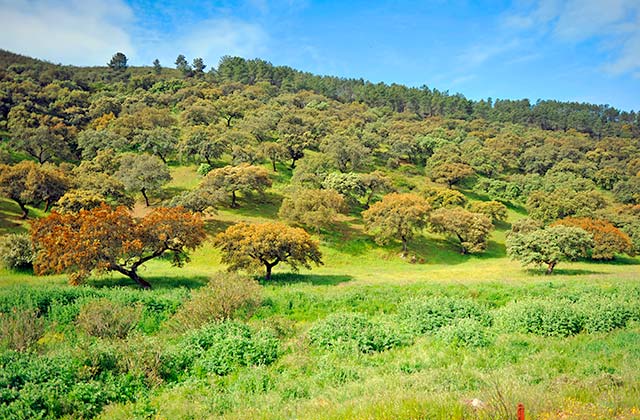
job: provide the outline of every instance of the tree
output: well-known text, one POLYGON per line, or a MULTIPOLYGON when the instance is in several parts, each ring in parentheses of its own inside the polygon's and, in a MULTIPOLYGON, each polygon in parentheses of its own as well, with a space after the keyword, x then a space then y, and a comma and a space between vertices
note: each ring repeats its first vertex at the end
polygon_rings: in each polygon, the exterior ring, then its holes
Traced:
POLYGON ((0 195, 13 200, 20 208, 22 212, 21 219, 27 219, 29 211, 25 205, 37 205, 45 201, 47 209, 62 196, 69 187, 69 181, 64 173, 57 168, 53 166, 42 167, 31 161, 23 161, 15 165, 0 165, 0 195))
POLYGON ((300 228, 294 228, 278 222, 268 222, 270 223, 252 224, 241 223, 231 226, 214 238, 214 245, 222 250, 222 262, 229 265, 229 270, 248 269, 264 266, 266 270, 265 280, 270 281, 273 267, 280 263, 288 264, 296 272, 300 266, 310 269, 310 263, 314 263, 318 266, 322 264, 318 243, 312 239, 307 232, 300 228))
POLYGON ((348 136, 328 136, 322 143, 320 147, 321 152, 325 154, 329 157, 340 172, 358 171, 364 167, 369 159, 371 151, 357 140, 348 136))
POLYGON ((203 77, 204 75, 204 70, 206 66, 203 59, 198 57, 199 58, 194 58, 193 61, 192 65, 194 74, 196 77, 203 77))
POLYGON ((474 175, 475 171, 467 163, 461 163, 443 162, 432 167, 429 172, 430 176, 433 181, 446 183, 449 188, 458 183, 464 179, 474 175))
POLYGON ((48 162, 55 158, 68 158, 72 155, 69 146, 64 137, 59 130, 43 125, 36 128, 20 128, 13 131, 10 143, 11 147, 15 150, 24 152, 34 158, 41 164, 48 162))
POLYGON ((108 64, 108 67, 116 71, 122 71, 126 70, 127 66, 127 60, 128 62, 126 55, 121 52, 116 52, 118 53, 114 54, 108 64))
POLYGON ((267 171, 263 168, 246 164, 242 164, 237 166, 228 166, 211 170, 206 176, 203 181, 201 187, 206 190, 231 193, 231 207, 238 207, 237 200, 237 192, 248 194, 254 191, 262 194, 272 184, 267 171))
POLYGON ((159 59, 155 58, 153 62, 153 66, 154 72, 156 75, 160 75, 162 72, 162 67, 160 62, 159 59))
POLYGON ((429 220, 432 230, 435 232, 455 237, 459 242, 461 254, 480 252, 486 249, 488 243, 489 235, 493 227, 492 223, 489 217, 483 214, 471 212, 461 208, 448 208, 444 207, 433 211, 429 220))
POLYGON ((358 197, 361 197, 365 195, 366 191, 359 174, 353 173, 332 172, 328 174, 322 182, 322 188, 333 190, 343 195, 348 201, 350 205, 357 205, 358 201, 358 197))
POLYGON ((426 224, 429 212, 431 208, 423 198, 415 194, 407 193, 403 194, 397 193, 392 193, 384 196, 380 202, 375 203, 367 210, 362 213, 366 229, 374 234, 376 241, 381 244, 385 244, 392 239, 399 239, 402 243, 402 257, 406 256, 407 252, 407 243, 415 234, 419 230, 423 228, 426 224))
POLYGON ((276 163, 281 161, 287 157, 287 149, 279 143, 275 142, 264 142, 261 147, 263 153, 271 162, 273 171, 277 173, 276 163))
POLYGON ((500 221, 506 221, 508 214, 508 209, 503 203, 496 201, 489 201, 485 202, 474 202, 469 205, 469 209, 471 212, 484 214, 490 217, 493 222, 500 221))
POLYGON ((283 201, 278 214, 282 218, 294 223, 298 223, 305 226, 312 228, 319 232, 321 227, 326 227, 334 223, 337 215, 346 211, 346 205, 343 197, 338 192, 331 190, 312 190, 300 189, 292 192, 290 196, 286 197, 283 201))
POLYGON ((162 127, 158 127, 151 130, 146 130, 135 136, 140 150, 158 156, 166 165, 168 156, 176 150, 178 141, 173 129, 162 127))
POLYGON ((171 180, 171 176, 168 168, 158 157, 144 153, 137 155, 124 155, 120 160, 120 166, 114 177, 122 182, 128 191, 138 191, 142 193, 147 207, 150 206, 147 192, 157 190, 164 184, 171 180))
POLYGON ((464 206, 467 202, 466 196, 459 191, 447 188, 437 187, 439 188, 431 188, 426 191, 425 192, 427 202, 434 208, 464 206))
POLYGON ((184 76, 188 76, 191 75, 192 70, 187 61, 184 55, 180 54, 176 59, 175 63, 176 65, 176 69, 182 72, 184 76))
POLYGON ((88 129, 81 132, 80 133, 77 138, 78 148, 82 150, 81 154, 83 159, 93 159, 99 151, 109 149, 114 152, 118 152, 126 150, 129 145, 126 138, 120 136, 115 133, 108 130, 94 130, 88 129))
POLYGON ((606 206, 606 201, 602 195, 595 191, 576 191, 566 188, 560 188, 550 193, 543 191, 535 191, 530 194, 526 204, 527 209, 532 218, 546 222, 549 222, 569 216, 587 216, 606 206))
POLYGON ((387 193, 393 191, 393 184, 390 178, 377 170, 370 173, 360 175, 360 183, 363 187, 365 191, 365 208, 369 208, 371 201, 376 194, 387 193))
POLYGON ((632 249, 632 242, 628 235, 621 231, 610 223, 604 220, 593 219, 588 217, 578 218, 569 217, 556 222, 551 226, 571 226, 581 228, 593 236, 593 248, 590 256, 592 259, 603 260, 612 260, 616 254, 626 253, 630 253, 632 249))
POLYGON ((213 165, 213 159, 219 159, 229 148, 229 142, 222 134, 218 126, 211 125, 206 127, 200 126, 196 126, 186 130, 183 135, 183 138, 178 147, 183 156, 196 156, 206 161, 209 165, 213 165))
POLYGON ((156 209, 140 220, 135 219, 126 207, 112 208, 104 204, 91 210, 82 210, 77 214, 61 214, 54 212, 49 216, 34 222, 31 231, 32 239, 38 250, 34 264, 34 271, 39 275, 50 273, 68 273, 71 284, 79 284, 93 273, 116 271, 132 279, 143 288, 151 288, 150 284, 139 276, 137 271, 142 264, 167 253, 171 255, 173 265, 180 267, 188 260, 187 250, 193 250, 203 242, 206 236, 203 222, 199 217, 180 208, 160 208, 156 209))
POLYGON ((581 257, 586 257, 593 246, 593 240, 589 233, 580 228, 565 226, 554 226, 523 233, 512 233, 507 236, 506 245, 508 255, 513 259, 520 261, 523 265, 536 264, 547 264, 546 274, 551 274, 558 262, 568 260, 575 260, 581 257))

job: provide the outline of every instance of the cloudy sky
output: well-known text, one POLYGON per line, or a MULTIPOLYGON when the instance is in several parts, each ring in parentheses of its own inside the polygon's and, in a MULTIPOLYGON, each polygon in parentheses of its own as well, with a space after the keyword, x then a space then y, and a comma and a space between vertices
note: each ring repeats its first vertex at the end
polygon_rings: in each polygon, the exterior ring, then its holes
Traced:
POLYGON ((173 65, 177 54, 204 58, 209 67, 215 66, 223 54, 262 58, 274 63, 316 73, 419 86, 423 85, 461 93, 470 98, 505 98, 556 99, 607 104, 627 110, 640 110, 640 0, 612 0, 418 1, 302 0, 178 1, 158 0, 0 0, 0 48, 66 64, 104 65, 115 51, 123 51, 134 65, 149 65, 156 57, 166 66, 173 65))

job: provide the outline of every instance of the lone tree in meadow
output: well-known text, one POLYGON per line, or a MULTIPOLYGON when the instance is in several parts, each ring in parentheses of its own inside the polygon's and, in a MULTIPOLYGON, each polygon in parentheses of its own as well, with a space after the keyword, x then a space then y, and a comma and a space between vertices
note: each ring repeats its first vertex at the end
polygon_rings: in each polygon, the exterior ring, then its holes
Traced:
POLYGON ((582 257, 586 257, 593 247, 592 235, 578 227, 559 225, 520 233, 512 233, 507 236, 506 245, 508 255, 513 259, 520 261, 524 265, 534 264, 538 265, 547 264, 546 274, 551 274, 559 261, 571 261, 582 257))
POLYGON ((294 223, 300 224, 315 229, 318 233, 322 227, 326 227, 334 223, 338 214, 346 212, 347 208, 345 201, 342 195, 335 191, 331 190, 309 190, 301 189, 292 192, 292 194, 284 199, 280 208, 279 213, 280 217, 294 223))
POLYGON ((204 179, 200 188, 214 192, 224 192, 231 193, 231 207, 238 207, 237 200, 237 193, 241 192, 245 194, 256 192, 261 194, 272 184, 267 170, 263 168, 246 164, 242 164, 237 166, 228 166, 211 170, 204 179))
POLYGON ((70 283, 76 285, 82 283, 91 273, 118 272, 132 279, 143 288, 151 288, 150 284, 139 276, 138 271, 140 266, 150 260, 166 254, 171 254, 173 265, 180 267, 188 260, 187 250, 194 249, 204 241, 206 235, 201 218, 181 208, 157 208, 142 219, 135 219, 127 208, 122 206, 114 208, 104 204, 91 210, 82 210, 77 214, 61 214, 54 212, 49 216, 33 222, 31 233, 33 242, 38 251, 34 263, 34 271, 39 275, 50 273, 69 273, 70 283))
POLYGON ((168 167, 156 156, 145 154, 137 155, 124 155, 120 160, 120 166, 114 177, 123 183, 128 191, 138 191, 142 193, 147 207, 150 205, 147 193, 151 191, 159 190, 161 186, 171 180, 171 176, 168 167))
POLYGON ((265 266, 266 272, 265 279, 270 281, 273 267, 280 263, 288 264, 296 272, 300 266, 310 269, 313 262, 318 266, 322 264, 318 243, 303 229, 290 227, 282 223, 274 222, 254 224, 241 223, 231 226, 214 238, 214 245, 222 250, 222 262, 229 265, 229 270, 233 271, 241 269, 254 269, 261 266, 265 266))
POLYGON ((423 198, 415 194, 409 193, 402 194, 398 193, 392 193, 384 196, 381 201, 374 204, 367 210, 362 213, 366 229, 374 235, 376 242, 383 245, 393 239, 399 239, 402 243, 402 252, 403 258, 407 253, 407 244, 410 239, 414 237, 415 233, 420 230, 426 225, 429 213, 431 208, 423 198))
POLYGON ((470 212, 461 208, 448 208, 444 207, 433 211, 429 221, 433 231, 454 237, 459 241, 461 254, 465 254, 484 251, 487 246, 490 233, 493 227, 493 225, 489 217, 484 214, 470 212))

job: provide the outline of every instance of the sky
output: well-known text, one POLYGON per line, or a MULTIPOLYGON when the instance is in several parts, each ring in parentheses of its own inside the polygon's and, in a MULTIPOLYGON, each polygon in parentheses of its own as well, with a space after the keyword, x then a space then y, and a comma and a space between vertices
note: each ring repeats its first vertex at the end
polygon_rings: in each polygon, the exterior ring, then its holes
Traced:
POLYGON ((190 59, 201 56, 210 69, 225 55, 259 58, 312 73, 434 88, 462 94, 471 99, 550 99, 607 104, 625 110, 640 110, 640 0, 578 0, 452 1, 268 0, 187 1, 149 0, 0 0, 0 48, 63 64, 84 65, 104 65, 117 50, 126 53, 131 65, 150 65, 156 57, 164 66, 173 66, 178 53, 190 59))

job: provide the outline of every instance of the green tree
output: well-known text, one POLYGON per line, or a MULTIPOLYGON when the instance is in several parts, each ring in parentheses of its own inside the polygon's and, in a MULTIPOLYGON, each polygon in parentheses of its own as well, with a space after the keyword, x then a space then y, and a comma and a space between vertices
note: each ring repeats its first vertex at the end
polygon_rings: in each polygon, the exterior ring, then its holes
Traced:
POLYGON ((263 168, 246 164, 242 164, 237 166, 228 166, 211 170, 206 176, 201 184, 201 188, 213 192, 224 192, 231 193, 231 207, 238 207, 237 200, 237 193, 242 193, 247 194, 255 191, 262 194, 272 184, 267 171, 263 168))
POLYGON ((230 144, 228 140, 222 133, 220 127, 213 125, 207 126, 196 126, 189 128, 183 132, 183 136, 178 146, 181 154, 185 157, 197 157, 205 160, 207 164, 212 165, 214 159, 218 159, 229 150, 230 144))
POLYGON ((445 162, 432 166, 429 172, 431 179, 436 182, 446 183, 449 188, 463 180, 475 174, 475 172, 471 166, 465 163, 445 162))
POLYGON ((158 190, 164 184, 171 180, 171 176, 168 168, 158 157, 144 153, 137 155, 124 155, 120 160, 120 166, 114 177, 123 183, 126 189, 132 192, 137 191, 141 192, 145 200, 146 205, 149 206, 148 192, 158 190))
POLYGON ((508 255, 513 259, 520 261, 523 265, 536 264, 547 264, 546 274, 551 274, 556 266, 560 261, 575 260, 582 257, 586 257, 593 246, 592 236, 581 228, 565 226, 554 226, 523 233, 512 233, 507 236, 506 245, 508 255))
POLYGON ((393 239, 399 239, 402 243, 402 256, 405 257, 407 253, 407 245, 409 240, 414 237, 415 233, 420 230, 426 225, 429 213, 431 208, 423 198, 415 194, 406 194, 393 193, 383 196, 382 200, 374 204, 368 209, 362 213, 366 229, 374 235, 377 243, 384 244, 393 239))
POLYGON ((503 203, 496 201, 490 201, 484 202, 480 201, 478 202, 474 202, 469 205, 469 209, 471 212, 484 214, 490 217, 493 222, 502 221, 506 221, 508 214, 508 209, 503 203))
POLYGON ((162 72, 162 67, 160 62, 159 59, 155 58, 153 62, 153 66, 154 72, 156 75, 160 75, 162 72))
POLYGON ((184 55, 180 54, 176 59, 175 63, 176 67, 177 70, 181 71, 184 76, 190 76, 192 72, 192 69, 185 57, 184 55))
POLYGON ((448 208, 445 207, 434 210, 431 214, 429 222, 433 231, 439 233, 454 237, 459 241, 461 254, 480 252, 486 249, 490 233, 493 227, 493 225, 489 217, 483 214, 471 212, 461 208, 448 208))
POLYGON ((199 58, 194 58, 192 63, 193 71, 193 72, 195 76, 200 78, 204 76, 204 70, 206 67, 202 58, 198 57, 199 58))
POLYGON ((167 163, 168 156, 176 151, 178 140, 174 130, 170 128, 158 127, 151 130, 146 130, 136 135, 135 139, 139 146, 140 150, 157 156, 161 159, 163 163, 167 163))
POLYGON ((332 190, 313 190, 299 189, 294 191, 287 197, 283 201, 279 211, 279 217, 291 222, 312 228, 318 233, 321 228, 329 226, 336 221, 337 214, 346 212, 346 206, 343 196, 332 190))
POLYGON ((288 264, 295 272, 300 266, 310 269, 312 262, 318 266, 322 264, 318 243, 312 239, 310 235, 301 228, 293 228, 281 223, 269 222, 270 223, 252 224, 241 223, 231 226, 214 238, 214 245, 222 250, 222 262, 229 265, 229 270, 252 269, 262 266, 266 269, 265 279, 270 281, 273 267, 280 263, 288 264))
POLYGON ((276 162, 277 163, 281 161, 287 157, 287 149, 279 143, 275 142, 264 142, 261 146, 262 152, 271 162, 273 171, 277 172, 276 162))
POLYGON ((126 70, 127 66, 127 60, 128 62, 126 55, 121 52, 116 52, 118 53, 114 54, 108 64, 108 67, 116 71, 122 71, 126 70))
POLYGON ((360 183, 364 189, 365 204, 365 208, 369 208, 372 200, 377 194, 384 194, 393 191, 393 184, 390 178, 380 171, 377 170, 370 173, 360 175, 360 183))
POLYGON ((368 162, 370 157, 371 151, 356 139, 349 136, 339 135, 331 135, 324 139, 320 146, 320 151, 328 156, 340 172, 346 172, 362 170, 368 162))

